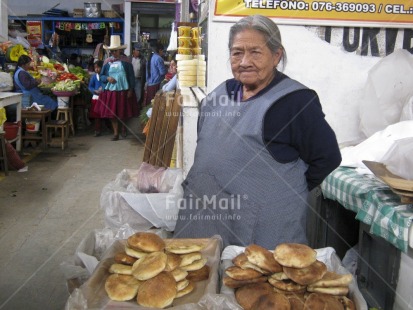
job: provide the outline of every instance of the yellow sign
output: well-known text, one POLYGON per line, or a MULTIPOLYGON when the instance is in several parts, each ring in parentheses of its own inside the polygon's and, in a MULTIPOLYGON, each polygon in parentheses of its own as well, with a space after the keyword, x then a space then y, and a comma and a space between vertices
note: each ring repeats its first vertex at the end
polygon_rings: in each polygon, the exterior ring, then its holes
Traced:
POLYGON ((216 0, 214 19, 220 20, 231 20, 235 17, 240 17, 257 14, 281 20, 291 24, 308 24, 331 25, 349 25, 374 26, 397 27, 402 26, 409 27, 413 27, 413 0, 407 1, 394 0, 378 1, 377 0, 345 1, 277 0, 216 0))

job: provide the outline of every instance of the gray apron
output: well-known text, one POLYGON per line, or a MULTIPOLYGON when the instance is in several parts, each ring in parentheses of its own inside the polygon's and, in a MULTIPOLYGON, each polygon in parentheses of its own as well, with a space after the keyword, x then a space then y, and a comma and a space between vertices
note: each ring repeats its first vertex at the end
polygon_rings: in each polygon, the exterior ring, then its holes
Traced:
POLYGON ((268 109, 280 98, 290 93, 306 87, 291 79, 287 78, 257 98, 243 102, 232 101, 227 95, 225 83, 221 84, 218 88, 204 99, 200 113, 198 139, 194 163, 184 183, 184 198, 181 205, 175 230, 175 238, 202 238, 220 234, 225 245, 239 245, 244 246, 255 243, 270 249, 282 242, 291 242, 306 243, 305 229, 307 206, 306 202, 308 193, 305 175, 308 166, 300 159, 289 163, 279 163, 269 153, 263 141, 263 119, 268 109))

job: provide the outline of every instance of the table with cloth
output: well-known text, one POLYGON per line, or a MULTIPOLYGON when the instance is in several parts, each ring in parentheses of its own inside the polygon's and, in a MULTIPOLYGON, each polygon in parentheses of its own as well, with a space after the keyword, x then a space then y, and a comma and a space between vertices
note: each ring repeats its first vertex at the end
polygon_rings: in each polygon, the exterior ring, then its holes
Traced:
POLYGON ((353 168, 339 167, 330 174, 324 181, 321 186, 322 191, 325 198, 337 201, 343 207, 356 213, 356 219, 370 226, 370 233, 383 238, 397 248, 405 253, 408 251, 409 243, 409 237, 413 215, 413 205, 401 204, 399 196, 391 191, 387 185, 378 180, 372 175, 364 175, 360 174, 353 168))

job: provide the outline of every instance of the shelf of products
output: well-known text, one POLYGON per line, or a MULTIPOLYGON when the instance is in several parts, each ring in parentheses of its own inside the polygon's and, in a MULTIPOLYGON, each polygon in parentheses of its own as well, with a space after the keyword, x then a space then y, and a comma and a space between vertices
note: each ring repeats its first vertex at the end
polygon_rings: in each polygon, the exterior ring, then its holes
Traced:
POLYGON ((29 34, 33 33, 30 28, 33 22, 38 22, 38 28, 42 43, 48 45, 53 33, 56 32, 59 36, 59 48, 94 48, 99 43, 104 42, 105 36, 114 35, 120 35, 123 43, 124 41, 124 20, 121 18, 97 18, 75 17, 43 16, 8 16, 9 23, 19 23, 29 34))

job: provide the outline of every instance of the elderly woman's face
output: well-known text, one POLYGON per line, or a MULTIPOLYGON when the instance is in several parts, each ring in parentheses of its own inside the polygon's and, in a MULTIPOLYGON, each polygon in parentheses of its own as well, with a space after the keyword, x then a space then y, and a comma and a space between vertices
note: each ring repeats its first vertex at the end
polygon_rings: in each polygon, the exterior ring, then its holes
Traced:
POLYGON ((235 79, 243 83, 244 86, 251 89, 258 89, 260 90, 270 83, 274 75, 275 68, 279 62, 283 52, 279 49, 275 54, 267 47, 264 35, 256 30, 248 29, 236 34, 230 52, 230 59, 232 72, 235 79))

